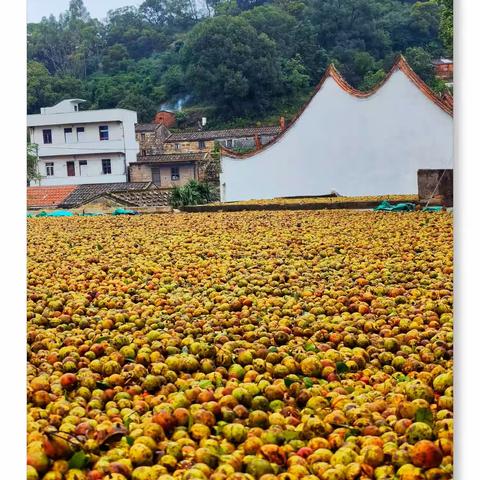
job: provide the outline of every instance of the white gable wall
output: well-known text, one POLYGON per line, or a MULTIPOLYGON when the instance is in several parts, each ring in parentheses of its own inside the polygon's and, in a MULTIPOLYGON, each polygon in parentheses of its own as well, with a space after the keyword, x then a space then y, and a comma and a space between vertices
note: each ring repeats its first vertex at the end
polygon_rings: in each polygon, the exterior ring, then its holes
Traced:
POLYGON ((453 168, 453 118, 429 99, 401 70, 397 70, 375 94, 366 98, 358 98, 343 90, 332 77, 328 77, 318 92, 298 119, 277 142, 248 158, 238 159, 222 156, 222 172, 220 177, 222 201, 232 201, 290 196, 319 195, 329 193, 334 190, 343 195, 411 194, 417 192, 417 170, 421 168, 453 168))

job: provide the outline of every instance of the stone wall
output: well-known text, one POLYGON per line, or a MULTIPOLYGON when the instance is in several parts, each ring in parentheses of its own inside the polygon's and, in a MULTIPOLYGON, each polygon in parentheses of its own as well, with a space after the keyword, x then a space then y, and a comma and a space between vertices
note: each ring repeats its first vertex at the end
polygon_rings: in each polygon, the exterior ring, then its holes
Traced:
POLYGON ((215 142, 212 140, 206 140, 204 143, 204 148, 200 148, 199 141, 188 141, 171 143, 169 142, 163 144, 164 153, 170 154, 177 153, 196 153, 209 152, 213 150, 215 142), (178 148, 175 146, 178 145, 178 148))
POLYGON ((164 153, 163 152, 164 141, 170 133, 164 125, 160 125, 155 131, 139 132, 136 133, 136 138, 140 148, 139 153, 140 156, 145 155, 152 155, 164 153))
POLYGON ((140 164, 132 164, 129 166, 130 178, 130 182, 149 182, 152 180, 151 169, 150 165, 140 164))
POLYGON ((430 199, 430 204, 439 203, 447 207, 453 206, 453 169, 419 169, 417 175, 419 200, 422 202, 428 202, 430 199))
POLYGON ((149 164, 130 164, 130 182, 148 182, 152 181, 152 168, 160 168, 160 187, 171 188, 175 186, 183 186, 191 180, 195 178, 195 167, 193 164, 175 165, 159 165, 157 166, 149 164), (179 170, 180 180, 171 180, 171 168, 176 166, 179 170))

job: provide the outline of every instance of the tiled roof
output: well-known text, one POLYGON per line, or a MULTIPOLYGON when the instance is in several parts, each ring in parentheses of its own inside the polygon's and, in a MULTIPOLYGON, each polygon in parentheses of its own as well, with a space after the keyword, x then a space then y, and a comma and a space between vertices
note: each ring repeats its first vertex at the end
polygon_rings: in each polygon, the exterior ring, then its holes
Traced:
POLYGON ((207 131, 185 132, 172 133, 166 140, 166 143, 170 143, 182 141, 215 140, 233 138, 253 137, 256 135, 262 135, 275 136, 279 134, 281 130, 280 126, 268 126, 264 127, 255 127, 207 131))
POLYGON ((114 192, 107 194, 108 197, 121 203, 125 203, 131 206, 140 207, 163 206, 168 205, 168 201, 170 194, 170 190, 155 188, 150 188, 146 190, 114 192))
POLYGON ((453 62, 451 59, 439 58, 441 59, 436 59, 432 61, 432 64, 436 65, 447 64, 453 64, 453 62))
POLYGON ((27 208, 38 208, 55 207, 59 205, 76 189, 76 185, 68 185, 66 186, 37 186, 27 187, 27 208))
POLYGON ((153 132, 161 125, 153 123, 149 123, 147 124, 136 124, 135 127, 135 131, 138 132, 153 132))
POLYGON ((206 157, 207 153, 179 153, 177 154, 164 154, 137 156, 137 163, 165 163, 190 162, 201 161, 206 157))
POLYGON ((142 190, 146 188, 150 185, 150 182, 139 182, 137 183, 121 183, 99 184, 92 184, 78 185, 71 193, 68 197, 64 199, 60 206, 64 208, 74 208, 83 205, 104 194, 117 191, 134 190, 142 190))

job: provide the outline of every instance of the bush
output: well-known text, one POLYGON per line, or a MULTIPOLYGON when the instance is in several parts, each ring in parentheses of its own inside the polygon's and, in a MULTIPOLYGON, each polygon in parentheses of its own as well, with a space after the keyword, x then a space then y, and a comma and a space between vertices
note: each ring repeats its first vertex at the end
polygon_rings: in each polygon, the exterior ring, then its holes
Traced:
POLYGON ((169 201, 170 205, 175 208, 190 205, 197 205, 211 202, 215 200, 215 196, 209 184, 198 182, 194 180, 191 180, 183 186, 173 188, 169 201))

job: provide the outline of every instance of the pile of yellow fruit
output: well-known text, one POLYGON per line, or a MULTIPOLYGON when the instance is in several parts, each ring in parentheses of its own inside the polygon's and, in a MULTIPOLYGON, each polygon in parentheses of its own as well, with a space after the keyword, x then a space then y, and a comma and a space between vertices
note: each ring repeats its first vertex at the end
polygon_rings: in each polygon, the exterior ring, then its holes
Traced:
MULTIPOLYGON (((233 202, 227 202, 227 204, 244 205, 276 205, 305 204, 316 203, 323 204, 355 202, 376 202, 380 203, 385 200, 391 202, 418 202, 419 196, 414 194, 407 195, 392 195, 370 196, 349 196, 327 197, 297 197, 265 199, 250 200, 233 202)), ((224 203, 216 202, 215 205, 224 205, 224 203)))
POLYGON ((112 217, 33 218, 28 220, 27 353, 28 357, 27 480, 207 480, 356 480, 445 480, 453 477, 453 328, 452 309, 453 224, 451 213, 385 213, 338 210, 183 214, 112 217))

